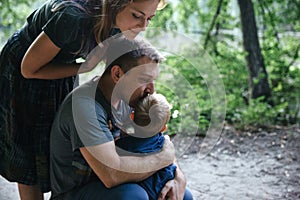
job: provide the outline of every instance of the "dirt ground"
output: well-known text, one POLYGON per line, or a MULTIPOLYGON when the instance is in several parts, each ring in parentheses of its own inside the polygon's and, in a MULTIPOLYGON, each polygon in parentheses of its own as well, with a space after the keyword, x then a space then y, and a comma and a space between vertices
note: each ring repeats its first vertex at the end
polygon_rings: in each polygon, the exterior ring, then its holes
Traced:
MULTIPOLYGON (((275 127, 266 129, 252 130, 240 132, 235 130, 231 127, 226 126, 223 131, 222 135, 217 143, 207 156, 203 157, 199 155, 200 147, 203 143, 203 138, 199 137, 195 137, 190 145, 184 153, 180 156, 179 161, 180 165, 186 176, 188 181, 188 186, 191 190, 196 200, 204 199, 205 200, 248 200, 252 199, 265 200, 280 200, 284 199, 293 200, 300 199, 300 126, 286 127, 275 127)), ((9 183, 0 176, 0 200, 18 200, 17 188, 15 183, 9 183)), ((47 200, 50 195, 48 192, 45 196, 47 200)), ((185 143, 184 139, 180 142, 185 143)))
POLYGON ((181 166, 188 180, 188 186, 192 189, 195 199, 216 200, 232 200, 236 199, 243 200, 253 199, 264 200, 281 200, 285 199, 292 200, 300 199, 300 130, 299 126, 289 127, 290 128, 275 127, 264 130, 239 132, 230 127, 226 126, 218 143, 206 157, 202 158, 198 155, 199 149, 203 139, 196 138, 186 154, 180 160, 181 166))

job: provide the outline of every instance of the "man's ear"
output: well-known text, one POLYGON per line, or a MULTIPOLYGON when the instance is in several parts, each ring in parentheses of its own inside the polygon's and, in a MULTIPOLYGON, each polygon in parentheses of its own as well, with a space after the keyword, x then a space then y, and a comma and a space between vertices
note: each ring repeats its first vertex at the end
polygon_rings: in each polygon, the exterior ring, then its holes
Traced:
POLYGON ((114 65, 111 70, 111 76, 113 80, 115 83, 119 81, 119 80, 122 76, 124 74, 122 69, 117 65, 114 65))

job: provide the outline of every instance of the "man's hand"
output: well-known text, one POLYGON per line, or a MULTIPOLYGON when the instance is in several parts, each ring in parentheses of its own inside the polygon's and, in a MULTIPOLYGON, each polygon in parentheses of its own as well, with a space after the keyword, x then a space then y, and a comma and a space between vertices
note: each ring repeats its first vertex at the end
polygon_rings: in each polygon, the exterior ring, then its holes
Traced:
POLYGON ((180 170, 177 164, 177 167, 175 177, 174 179, 167 182, 162 190, 158 200, 166 200, 164 199, 171 200, 183 200, 186 187, 186 180, 183 173, 182 174, 181 168, 180 170))
POLYGON ((169 136, 165 135, 165 140, 164 145, 162 149, 161 155, 161 159, 163 159, 163 160, 168 162, 168 165, 173 163, 175 159, 175 149, 173 144, 170 140, 169 136))

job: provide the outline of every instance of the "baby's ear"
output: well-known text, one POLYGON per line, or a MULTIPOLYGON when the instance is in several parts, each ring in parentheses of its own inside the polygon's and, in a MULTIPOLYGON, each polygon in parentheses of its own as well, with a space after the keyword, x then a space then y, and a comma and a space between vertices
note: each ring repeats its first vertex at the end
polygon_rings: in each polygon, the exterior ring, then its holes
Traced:
POLYGON ((165 125, 164 126, 160 132, 163 133, 167 130, 168 126, 167 128, 167 124, 165 125))
POLYGON ((130 114, 130 118, 133 122, 134 118, 134 112, 133 110, 130 114))

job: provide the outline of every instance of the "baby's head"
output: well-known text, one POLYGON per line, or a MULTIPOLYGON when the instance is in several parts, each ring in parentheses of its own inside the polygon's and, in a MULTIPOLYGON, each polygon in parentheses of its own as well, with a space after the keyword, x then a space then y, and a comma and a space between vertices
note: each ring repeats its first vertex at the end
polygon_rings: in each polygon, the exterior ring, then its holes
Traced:
POLYGON ((134 116, 133 120, 135 123, 135 133, 140 137, 150 137, 156 134, 162 130, 168 122, 170 118, 170 107, 168 102, 164 96, 160 94, 155 93, 150 95, 149 95, 141 100, 136 106, 134 109, 134 116))

